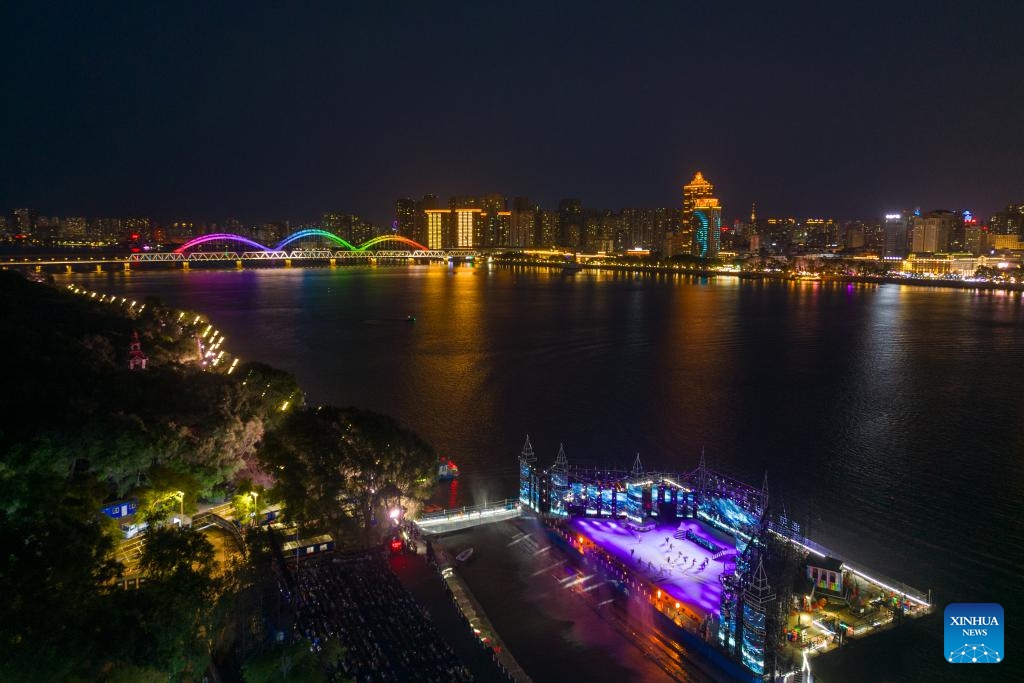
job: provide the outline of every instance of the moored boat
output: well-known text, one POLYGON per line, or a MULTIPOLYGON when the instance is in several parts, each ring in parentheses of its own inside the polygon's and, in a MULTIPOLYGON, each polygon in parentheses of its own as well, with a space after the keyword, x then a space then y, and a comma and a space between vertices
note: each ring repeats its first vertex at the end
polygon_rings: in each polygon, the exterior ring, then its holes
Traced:
POLYGON ((459 470, 456 464, 451 460, 444 457, 439 458, 438 479, 440 481, 450 481, 458 477, 459 477, 459 470))

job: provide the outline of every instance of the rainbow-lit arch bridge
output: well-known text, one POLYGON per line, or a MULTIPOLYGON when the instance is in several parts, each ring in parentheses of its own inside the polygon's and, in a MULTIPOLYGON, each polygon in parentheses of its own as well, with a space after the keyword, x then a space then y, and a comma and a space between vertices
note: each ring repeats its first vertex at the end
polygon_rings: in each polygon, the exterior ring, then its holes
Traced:
POLYGON ((212 233, 192 239, 171 252, 154 252, 131 254, 128 262, 259 261, 387 259, 445 260, 456 258, 472 258, 479 254, 475 249, 460 249, 446 250, 430 249, 410 238, 398 235, 384 235, 375 237, 357 246, 328 231, 320 229, 303 229, 289 235, 275 245, 267 246, 243 236, 230 233, 212 233), (315 248, 295 248, 298 242, 309 239, 325 240, 338 246, 334 249, 320 245, 315 248), (206 245, 232 243, 242 248, 238 250, 207 251, 197 248, 206 245), (383 247, 398 247, 389 249, 383 247))

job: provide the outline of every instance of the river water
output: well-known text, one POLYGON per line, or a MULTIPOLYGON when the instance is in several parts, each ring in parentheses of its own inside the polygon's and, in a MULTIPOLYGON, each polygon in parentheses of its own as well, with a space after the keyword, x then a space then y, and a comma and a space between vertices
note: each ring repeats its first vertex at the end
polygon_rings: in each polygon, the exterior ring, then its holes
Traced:
POLYGON ((1000 602, 1009 615, 1023 608, 1021 573, 1024 564, 1024 305, 1021 294, 885 285, 762 282, 584 271, 572 275, 544 269, 428 266, 218 271, 161 271, 63 276, 91 288, 136 298, 154 294, 172 306, 204 311, 227 336, 226 348, 244 360, 261 360, 295 373, 311 402, 358 406, 394 415, 459 464, 464 476, 438 492, 439 503, 457 505, 516 496, 516 456, 528 432, 542 464, 552 461, 561 442, 570 460, 629 467, 638 453, 647 469, 688 470, 696 466, 702 449, 710 466, 759 485, 766 472, 772 499, 813 538, 868 567, 934 594, 940 608, 950 602, 1000 602))

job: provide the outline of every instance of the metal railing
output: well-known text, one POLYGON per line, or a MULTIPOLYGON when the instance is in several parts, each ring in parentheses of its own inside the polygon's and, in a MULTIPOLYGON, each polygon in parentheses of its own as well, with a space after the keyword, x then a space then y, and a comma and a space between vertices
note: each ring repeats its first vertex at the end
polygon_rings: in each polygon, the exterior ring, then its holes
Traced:
POLYGON ((357 259, 438 259, 475 257, 480 254, 475 250, 384 250, 351 251, 347 250, 309 249, 310 250, 274 251, 197 251, 188 253, 172 252, 157 252, 132 254, 125 258, 109 260, 132 263, 165 262, 234 261, 327 260, 332 259, 352 260, 357 259))
POLYGON ((931 606, 930 597, 927 593, 884 575, 872 571, 870 572, 857 563, 851 563, 847 558, 783 525, 774 522, 769 522, 769 531, 821 557, 829 556, 840 560, 845 568, 861 578, 891 591, 905 596, 923 606, 931 606))
POLYGON ((216 526, 229 534, 236 544, 240 552, 244 555, 246 551, 246 546, 240 529, 236 526, 234 522, 228 520, 213 512, 206 512, 194 517, 192 523, 193 527, 199 530, 212 526, 216 526))
POLYGON ((518 508, 520 501, 516 498, 511 498, 496 502, 480 504, 471 506, 464 506, 460 508, 450 508, 439 511, 421 514, 417 522, 425 522, 444 519, 449 519, 456 520, 462 518, 467 518, 480 513, 501 510, 513 510, 518 508))

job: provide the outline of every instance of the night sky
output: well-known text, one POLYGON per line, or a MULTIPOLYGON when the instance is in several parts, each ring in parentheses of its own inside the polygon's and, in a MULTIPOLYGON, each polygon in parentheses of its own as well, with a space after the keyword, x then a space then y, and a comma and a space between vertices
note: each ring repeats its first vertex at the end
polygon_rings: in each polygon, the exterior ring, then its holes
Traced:
POLYGON ((678 0, 657 8, 630 7, 630 3, 319 3, 313 9, 254 3, 4 3, 0 11, 0 212, 27 205, 46 215, 148 215, 163 221, 184 217, 205 220, 304 220, 335 209, 390 222, 396 197, 488 193, 524 195, 552 209, 561 197, 577 197, 592 207, 679 206, 682 186, 698 168, 715 184, 728 220, 745 215, 756 200, 760 215, 867 217, 906 207, 970 209, 985 218, 1011 201, 1024 201, 1024 2, 913 3, 915 7, 822 2, 758 2, 726 9, 719 2, 678 0))

